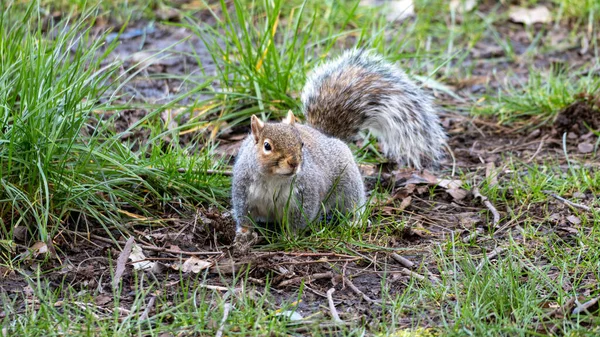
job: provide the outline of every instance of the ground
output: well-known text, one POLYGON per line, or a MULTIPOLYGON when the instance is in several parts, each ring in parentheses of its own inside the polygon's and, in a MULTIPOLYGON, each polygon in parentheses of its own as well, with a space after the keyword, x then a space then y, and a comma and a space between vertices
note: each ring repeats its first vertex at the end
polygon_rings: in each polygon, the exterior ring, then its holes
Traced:
POLYGON ((474 8, 454 7, 443 1, 415 1, 415 14, 397 22, 377 1, 337 2, 233 1, 103 2, 91 9, 78 2, 15 3, 2 15, 1 70, 0 176, 3 189, 0 193, 0 286, 2 335, 138 335, 142 336, 235 335, 395 335, 399 336, 468 335, 597 335, 600 264, 600 224, 598 220, 598 146, 600 122, 599 6, 593 1, 479 1, 474 8), (376 141, 370 138, 351 144, 362 171, 370 198, 368 222, 351 228, 345 221, 314 223, 305 233, 263 232, 261 241, 242 257, 229 250, 234 229, 229 203, 231 165, 242 139, 248 134, 250 114, 276 120, 292 109, 300 118, 298 97, 306 72, 321 60, 355 45, 374 49, 401 66, 434 97, 448 139, 448 154, 438 168, 418 171, 392 165, 380 155, 376 141), (537 11, 529 25, 515 12, 539 6, 549 10, 549 20, 537 11))

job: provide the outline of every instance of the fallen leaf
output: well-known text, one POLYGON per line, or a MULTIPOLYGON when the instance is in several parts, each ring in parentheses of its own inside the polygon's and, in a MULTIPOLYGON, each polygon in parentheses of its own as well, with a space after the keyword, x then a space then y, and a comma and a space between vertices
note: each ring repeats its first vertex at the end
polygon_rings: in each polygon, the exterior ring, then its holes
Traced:
POLYGON ((103 306, 113 300, 113 298, 112 296, 104 295, 105 294, 97 296, 94 300, 95 304, 99 306, 103 306))
POLYGON ((488 180, 489 186, 496 186, 498 183, 498 178, 497 180, 498 173, 495 168, 495 166, 494 162, 490 162, 486 164, 486 177, 488 180))
POLYGON ((30 249, 34 258, 41 254, 44 254, 48 252, 48 247, 46 243, 41 241, 36 241, 30 248, 30 249))
POLYGON ((447 193, 452 196, 454 200, 458 201, 463 199, 467 196, 469 192, 466 190, 459 188, 451 188, 446 190, 447 193))
POLYGON ((155 262, 147 261, 145 256, 141 248, 134 242, 132 245, 131 253, 129 254, 129 258, 132 262, 134 269, 139 270, 149 270, 154 268, 155 262))
POLYGON ((472 10, 476 7, 477 3, 475 0, 451 0, 450 3, 450 9, 459 13, 463 13, 468 12, 472 10))
POLYGON ((580 153, 589 153, 593 152, 594 148, 594 145, 586 142, 587 143, 581 143, 578 145, 578 149, 580 153))
POLYGON ((515 6, 511 6, 509 12, 509 18, 514 22, 518 23, 522 23, 525 25, 531 25, 537 23, 546 23, 551 22, 552 19, 551 14, 547 7, 541 5, 534 8, 526 8, 515 6))
POLYGON ((461 187, 463 183, 461 180, 437 179, 437 185, 444 188, 449 189, 457 189, 461 187))
POLYGON ((581 224, 581 220, 577 217, 573 215, 571 215, 567 217, 567 219, 570 223, 574 225, 578 225, 581 224))
POLYGON ((412 198, 413 197, 409 196, 405 198, 404 198, 401 203, 398 209, 401 211, 402 211, 411 204, 412 198))
POLYGON ((112 285, 114 289, 118 286, 123 274, 125 270, 126 263, 129 257, 132 250, 132 247, 134 243, 134 237, 132 236, 127 241, 117 260, 116 268, 112 285))
POLYGON ((376 166, 374 165, 366 165, 362 164, 358 166, 360 171, 363 176, 373 176, 377 173, 376 166))
POLYGON ((275 313, 275 316, 279 316, 287 318, 291 321, 299 321, 303 319, 303 316, 295 311, 286 310, 281 312, 275 313))
POLYGON ((180 270, 185 273, 189 272, 198 273, 203 270, 212 266, 212 263, 204 260, 202 260, 195 256, 192 256, 186 260, 185 260, 183 264, 176 264, 171 267, 176 270, 180 270))

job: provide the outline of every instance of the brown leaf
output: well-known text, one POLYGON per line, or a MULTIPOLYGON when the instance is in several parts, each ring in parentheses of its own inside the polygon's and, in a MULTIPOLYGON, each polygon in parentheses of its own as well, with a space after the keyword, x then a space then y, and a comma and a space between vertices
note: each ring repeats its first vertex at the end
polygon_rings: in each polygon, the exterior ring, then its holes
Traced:
POLYGON ((468 191, 463 189, 457 188, 451 188, 446 190, 446 192, 452 196, 454 200, 459 201, 465 198, 469 193, 468 191))
POLYGON ((106 295, 103 294, 98 296, 94 299, 95 304, 99 306, 102 306, 112 301, 114 297, 106 295))
POLYGON ((401 203, 399 207, 397 208, 401 211, 402 211, 411 204, 412 198, 413 197, 409 196, 405 198, 404 198, 401 203))
POLYGON ((567 217, 567 219, 570 223, 574 225, 578 225, 581 224, 581 220, 577 217, 573 215, 571 215, 567 217))
POLYGON ((127 241, 117 260, 116 268, 115 273, 112 284, 113 288, 117 288, 124 272, 126 264, 131 252, 134 242, 134 238, 132 235, 127 241))
POLYGON ((49 252, 48 247, 46 243, 41 241, 36 241, 30 248, 30 249, 34 258, 41 254, 45 254, 49 252))
POLYGON ((437 185, 440 187, 448 189, 457 189, 461 187, 463 183, 461 180, 437 179, 437 185))
POLYGON ((175 264, 171 267, 176 270, 180 270, 185 273, 190 272, 197 273, 212 266, 214 264, 205 260, 202 260, 195 256, 192 256, 186 260, 185 260, 183 264, 175 264))
POLYGON ((594 148, 594 145, 590 143, 584 142, 586 143, 582 143, 578 144, 578 151, 581 153, 589 153, 593 152, 594 148))

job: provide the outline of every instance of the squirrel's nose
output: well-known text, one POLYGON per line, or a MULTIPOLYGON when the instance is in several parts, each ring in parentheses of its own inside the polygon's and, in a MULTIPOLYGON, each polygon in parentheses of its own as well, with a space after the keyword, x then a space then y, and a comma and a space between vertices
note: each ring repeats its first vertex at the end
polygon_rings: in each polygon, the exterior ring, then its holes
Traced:
POLYGON ((295 168, 299 165, 299 161, 298 160, 294 158, 289 158, 291 159, 287 159, 287 162, 290 167, 295 168))

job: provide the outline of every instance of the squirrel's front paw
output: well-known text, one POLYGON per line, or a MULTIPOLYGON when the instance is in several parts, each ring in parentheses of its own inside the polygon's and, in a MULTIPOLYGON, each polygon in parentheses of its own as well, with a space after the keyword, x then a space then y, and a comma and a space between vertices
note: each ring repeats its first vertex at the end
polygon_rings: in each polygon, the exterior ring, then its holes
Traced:
POLYGON ((244 230, 246 231, 237 231, 232 247, 232 251, 233 255, 238 256, 246 254, 253 245, 258 241, 258 237, 257 233, 249 229, 244 230))

